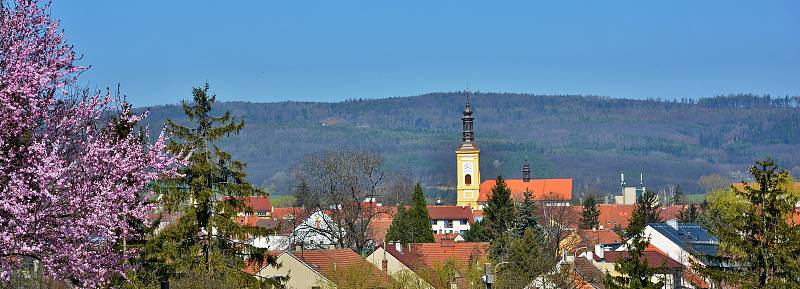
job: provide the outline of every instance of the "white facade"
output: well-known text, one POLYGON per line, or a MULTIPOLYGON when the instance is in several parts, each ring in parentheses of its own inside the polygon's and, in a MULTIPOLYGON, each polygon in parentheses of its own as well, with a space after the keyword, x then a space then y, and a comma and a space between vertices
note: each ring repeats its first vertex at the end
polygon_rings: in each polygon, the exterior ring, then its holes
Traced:
POLYGON ((452 220, 454 219, 433 220, 432 218, 431 223, 432 230, 434 234, 458 234, 462 235, 470 229, 470 224, 468 219, 460 219, 452 220))

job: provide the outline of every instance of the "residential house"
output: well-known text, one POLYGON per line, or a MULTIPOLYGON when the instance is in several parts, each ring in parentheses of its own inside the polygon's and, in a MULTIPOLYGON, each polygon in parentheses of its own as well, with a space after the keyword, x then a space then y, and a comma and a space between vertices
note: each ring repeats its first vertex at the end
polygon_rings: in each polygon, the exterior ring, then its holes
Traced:
POLYGON ((344 288, 389 288, 391 281, 388 275, 365 261, 360 255, 349 249, 336 249, 334 250, 302 250, 282 253, 277 260, 281 266, 277 267, 268 266, 261 269, 256 275, 262 277, 289 276, 285 289, 297 289, 344 288))
POLYGON ((431 229, 434 234, 455 234, 464 235, 469 230, 472 223, 474 222, 471 208, 468 206, 426 206, 431 220, 431 229))
POLYGON ((385 246, 380 246, 371 254, 367 257, 367 261, 396 279, 410 278, 428 288, 467 288, 475 280, 471 278, 486 258, 489 244, 485 242, 476 243, 470 242, 455 242, 450 239, 444 239, 438 243, 417 243, 409 244, 391 243, 385 246), (454 270, 450 273, 442 274, 436 270, 454 270), (441 276, 448 276, 448 280, 443 280, 441 276))

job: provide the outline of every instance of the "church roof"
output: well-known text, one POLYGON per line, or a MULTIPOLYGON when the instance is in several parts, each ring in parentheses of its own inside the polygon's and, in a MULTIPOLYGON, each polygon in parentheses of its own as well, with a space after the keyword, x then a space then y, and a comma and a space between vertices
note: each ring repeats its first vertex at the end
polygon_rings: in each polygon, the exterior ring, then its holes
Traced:
MULTIPOLYGON (((513 198, 518 201, 524 198, 523 194, 528 189, 532 194, 533 200, 540 201, 571 201, 572 197, 572 179, 535 179, 525 182, 521 179, 507 179, 505 181, 507 186, 511 191, 513 198)), ((492 189, 496 185, 496 180, 486 180, 480 184, 480 194, 477 202, 487 202, 492 189)))

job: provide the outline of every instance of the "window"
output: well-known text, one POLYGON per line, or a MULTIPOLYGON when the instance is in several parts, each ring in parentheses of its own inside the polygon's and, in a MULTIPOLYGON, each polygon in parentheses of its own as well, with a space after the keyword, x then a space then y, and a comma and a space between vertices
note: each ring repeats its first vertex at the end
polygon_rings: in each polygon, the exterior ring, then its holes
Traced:
POLYGON ((432 219, 431 221, 431 225, 437 225, 437 220, 432 219))
POLYGON ((267 215, 266 212, 267 211, 258 211, 257 214, 259 216, 265 216, 267 215))
POLYGON ((466 225, 468 224, 468 220, 466 219, 461 219, 460 222, 461 225, 466 225))
POLYGON ((453 220, 445 220, 445 228, 453 228, 453 220))
POLYGON ((472 179, 471 174, 466 174, 464 177, 464 183, 467 185, 471 185, 472 183, 472 179))

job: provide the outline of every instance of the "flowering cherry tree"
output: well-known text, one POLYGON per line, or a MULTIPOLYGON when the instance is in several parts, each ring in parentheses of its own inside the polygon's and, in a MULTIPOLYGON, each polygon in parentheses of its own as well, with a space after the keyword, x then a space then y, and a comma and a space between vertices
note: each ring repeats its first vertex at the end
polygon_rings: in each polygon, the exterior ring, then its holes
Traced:
POLYGON ((28 261, 32 260, 45 276, 81 287, 100 287, 113 275, 127 270, 124 260, 133 253, 121 246, 123 241, 138 234, 136 224, 144 221, 146 214, 153 209, 147 202, 151 195, 148 185, 162 177, 173 174, 181 162, 165 152, 165 137, 163 133, 151 144, 137 132, 120 133, 119 126, 133 128, 145 115, 135 115, 108 94, 80 95, 67 90, 86 68, 75 64, 76 56, 59 29, 59 23, 47 15, 48 4, 41 4, 34 0, 0 1, 0 286, 28 261), (107 120, 109 115, 117 115, 112 126, 107 120))

